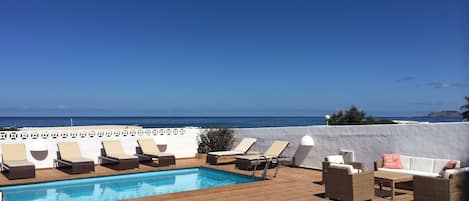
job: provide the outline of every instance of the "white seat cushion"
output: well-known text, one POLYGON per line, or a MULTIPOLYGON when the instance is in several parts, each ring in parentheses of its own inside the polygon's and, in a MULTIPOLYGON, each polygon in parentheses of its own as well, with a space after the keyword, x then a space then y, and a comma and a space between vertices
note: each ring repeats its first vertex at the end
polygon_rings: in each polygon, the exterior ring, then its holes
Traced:
POLYGON ((328 162, 333 163, 340 164, 344 164, 344 159, 342 155, 329 155, 331 156, 327 156, 326 159, 328 162))
POLYGON ((410 162, 411 157, 409 156, 401 155, 400 157, 403 170, 404 169, 410 170, 410 168, 411 160, 410 162))
POLYGON ((396 169, 382 168, 378 168, 379 171, 384 171, 389 172, 400 173, 414 175, 424 176, 431 177, 438 177, 439 175, 440 174, 436 173, 421 171, 410 170, 402 169, 396 169))
POLYGON ((353 174, 360 173, 361 171, 361 170, 353 168, 353 166, 352 165, 344 164, 331 163, 330 166, 331 167, 342 169, 346 169, 348 170, 348 174, 353 174))
POLYGON ((434 160, 429 158, 415 157, 411 157, 410 162, 410 170, 427 172, 433 173, 433 166, 434 160))

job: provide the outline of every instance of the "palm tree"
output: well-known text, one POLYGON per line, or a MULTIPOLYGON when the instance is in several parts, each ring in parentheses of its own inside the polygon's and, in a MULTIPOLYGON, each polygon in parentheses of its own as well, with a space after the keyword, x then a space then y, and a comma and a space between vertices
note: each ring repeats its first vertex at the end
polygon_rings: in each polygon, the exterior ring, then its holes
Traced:
POLYGON ((469 96, 466 96, 465 99, 467 102, 464 106, 461 106, 461 108, 463 111, 462 116, 463 114, 463 119, 467 121, 469 121, 469 96))

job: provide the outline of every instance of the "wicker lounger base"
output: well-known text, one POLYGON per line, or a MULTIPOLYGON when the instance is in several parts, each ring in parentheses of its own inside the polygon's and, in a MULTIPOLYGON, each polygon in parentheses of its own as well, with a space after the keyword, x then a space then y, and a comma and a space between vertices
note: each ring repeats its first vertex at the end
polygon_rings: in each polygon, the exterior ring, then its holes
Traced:
MULTIPOLYGON (((255 160, 241 159, 237 159, 235 164, 236 168, 240 169, 241 170, 253 170, 255 166, 257 161, 255 160)), ((261 169, 265 168, 266 162, 262 160, 260 160, 259 165, 258 163, 257 169, 261 169)), ((270 163, 269 168, 277 167, 275 166, 278 164, 274 163, 270 163)))
POLYGON ((120 160, 114 159, 110 159, 106 157, 102 157, 101 160, 101 165, 114 170, 124 170, 137 168, 139 167, 139 163, 137 158, 131 159, 120 159, 120 160))
POLYGON ((94 172, 95 170, 95 166, 93 161, 82 162, 76 163, 71 163, 63 161, 59 160, 57 160, 57 166, 56 168, 64 172, 71 174, 76 174, 94 172))
POLYGON ((228 156, 220 156, 208 154, 206 158, 206 163, 213 165, 222 164, 224 164, 236 162, 236 159, 234 155, 228 156))
POLYGON ((174 165, 176 164, 176 161, 175 156, 165 156, 155 157, 144 155, 140 155, 139 153, 138 157, 139 162, 143 164, 158 167, 174 165), (155 164, 153 161, 153 158, 157 158, 158 159, 158 163, 155 164))
POLYGON ((35 176, 35 166, 33 165, 29 166, 13 167, 7 167, 10 169, 6 169, 2 172, 8 179, 12 180, 13 179, 19 179, 34 178, 35 176))

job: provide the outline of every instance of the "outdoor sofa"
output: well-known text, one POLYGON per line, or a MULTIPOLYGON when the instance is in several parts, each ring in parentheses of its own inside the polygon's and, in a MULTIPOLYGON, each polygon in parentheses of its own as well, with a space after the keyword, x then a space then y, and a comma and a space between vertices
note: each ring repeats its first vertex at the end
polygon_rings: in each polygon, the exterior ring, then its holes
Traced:
POLYGON ((1 144, 2 154, 2 158, 1 169, 3 174, 9 179, 14 179, 35 178, 35 165, 27 160, 25 145, 23 144, 1 144))
POLYGON ((414 196, 414 201, 469 201, 469 167, 465 167, 467 168, 462 168, 450 170, 446 170, 444 177, 432 177, 415 175, 413 178, 414 196))
MULTIPOLYGON (((383 161, 381 160, 375 162, 375 170, 399 173, 422 176, 433 177, 438 177, 440 172, 446 165, 450 160, 448 159, 436 159, 420 157, 408 156, 404 155, 400 155, 400 160, 402 165, 402 169, 392 169, 383 167, 383 161)), ((461 162, 456 160, 456 168, 461 168, 461 162)))

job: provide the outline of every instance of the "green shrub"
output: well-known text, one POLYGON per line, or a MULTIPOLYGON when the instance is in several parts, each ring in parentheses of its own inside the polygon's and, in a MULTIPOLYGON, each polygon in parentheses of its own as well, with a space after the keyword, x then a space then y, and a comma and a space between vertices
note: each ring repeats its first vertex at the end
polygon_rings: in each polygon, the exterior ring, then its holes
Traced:
POLYGON ((461 110, 463 111, 462 114, 463 120, 468 121, 469 121, 469 96, 466 96, 465 99, 467 103, 465 105, 461 106, 461 110))
POLYGON ((16 127, 0 127, 0 131, 18 131, 20 130, 16 127))
POLYGON ((230 150, 234 142, 234 131, 230 128, 213 128, 205 130, 200 136, 200 139, 198 149, 198 153, 206 153, 214 151, 223 151, 230 150))
POLYGON ((344 111, 338 111, 331 115, 331 119, 329 120, 329 124, 332 125, 360 125, 379 124, 397 124, 391 120, 377 120, 373 117, 371 116, 367 116, 365 112, 360 110, 355 106, 351 106, 348 110, 344 111))

